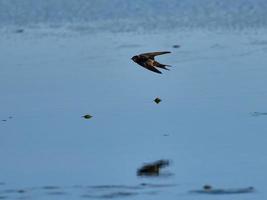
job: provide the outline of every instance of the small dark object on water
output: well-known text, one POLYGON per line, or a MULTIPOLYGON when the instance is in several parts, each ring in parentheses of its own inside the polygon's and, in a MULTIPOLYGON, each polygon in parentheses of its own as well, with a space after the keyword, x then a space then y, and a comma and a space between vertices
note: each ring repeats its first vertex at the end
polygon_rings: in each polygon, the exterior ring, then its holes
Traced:
POLYGON ((169 161, 167 160, 160 160, 156 161, 152 163, 146 164, 139 169, 137 171, 137 175, 140 176, 158 176, 159 174, 160 169, 169 165, 169 161))
POLYGON ((154 99, 154 102, 158 104, 162 101, 161 99, 157 97, 158 98, 154 99))
POLYGON ((89 119, 91 118, 94 117, 88 114, 85 115, 81 117, 84 117, 82 118, 89 119))
POLYGON ((174 45, 171 47, 176 48, 180 48, 180 45, 174 45))
POLYGON ((17 190, 18 193, 26 193, 26 191, 22 189, 17 190))
POLYGON ((212 186, 208 185, 204 185, 203 188, 205 191, 208 191, 212 189, 212 186))
POLYGON ((8 120, 4 119, 0 121, 5 122, 8 120))
POLYGON ((23 33, 24 31, 24 29, 18 29, 14 32, 17 33, 23 33))

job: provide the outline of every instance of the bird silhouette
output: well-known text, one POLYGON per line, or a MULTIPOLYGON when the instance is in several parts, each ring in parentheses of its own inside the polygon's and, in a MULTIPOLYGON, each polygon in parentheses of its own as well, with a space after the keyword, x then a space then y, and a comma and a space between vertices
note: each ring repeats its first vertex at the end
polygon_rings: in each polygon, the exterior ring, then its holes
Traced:
POLYGON ((145 53, 138 55, 133 56, 131 59, 136 63, 147 69, 156 73, 162 74, 160 73, 163 73, 156 68, 166 69, 164 70, 170 70, 165 66, 169 66, 171 65, 162 64, 156 61, 155 60, 155 56, 171 53, 172 52, 167 51, 163 51, 161 52, 153 52, 145 53))

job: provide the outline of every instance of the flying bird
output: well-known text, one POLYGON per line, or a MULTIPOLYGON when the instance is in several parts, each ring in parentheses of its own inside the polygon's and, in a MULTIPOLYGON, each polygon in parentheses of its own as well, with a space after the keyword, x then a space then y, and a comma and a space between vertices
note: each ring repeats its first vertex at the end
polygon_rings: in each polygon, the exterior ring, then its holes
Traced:
POLYGON ((147 69, 157 73, 161 73, 159 74, 163 73, 156 68, 166 69, 164 70, 170 70, 165 66, 171 66, 169 65, 162 64, 156 61, 155 61, 154 57, 159 55, 171 53, 172 52, 167 51, 163 51, 161 52, 153 52, 145 53, 138 55, 133 56, 131 59, 136 63, 147 69))

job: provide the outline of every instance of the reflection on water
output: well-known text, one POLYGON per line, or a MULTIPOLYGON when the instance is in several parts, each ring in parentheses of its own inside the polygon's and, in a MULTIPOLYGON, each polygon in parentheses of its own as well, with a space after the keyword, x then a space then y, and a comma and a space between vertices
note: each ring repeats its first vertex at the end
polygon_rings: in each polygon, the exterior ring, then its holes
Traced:
POLYGON ((91 195, 89 194, 81 195, 81 197, 86 198, 101 198, 108 199, 112 198, 127 197, 137 195, 139 194, 136 192, 114 192, 110 193, 97 195, 91 195))
POLYGON ((137 175, 140 176, 159 176, 160 174, 160 170, 163 168, 168 166, 170 162, 168 161, 170 160, 159 160, 152 163, 149 163, 145 164, 140 168, 137 170, 137 175))
MULTIPOLYGON (((76 185, 68 187, 52 186, 33 187, 29 188, 13 189, 6 189, 0 190, 0 199, 37 199, 49 196, 50 200, 52 198, 60 199, 62 196, 62 199, 77 197, 81 198, 100 199, 108 199, 129 197, 138 196, 151 196, 160 195, 168 191, 165 189, 172 187, 178 187, 174 184, 157 184, 145 183, 141 183, 136 185, 93 185, 89 186, 83 185, 76 185)), ((237 194, 252 193, 256 191, 253 187, 235 188, 229 188, 225 189, 223 188, 214 188, 210 186, 208 187, 204 186, 202 189, 196 190, 191 190, 187 195, 194 194, 214 194, 218 195, 233 194, 237 194)))
POLYGON ((63 187, 57 186, 47 186, 26 188, 16 189, 6 189, 0 190, 0 199, 35 199, 42 198, 45 196, 49 196, 49 198, 59 198, 62 196, 63 199, 70 197, 90 198, 94 199, 97 198, 104 199, 119 198, 130 197, 140 195, 156 195, 164 192, 164 188, 173 187, 177 185, 171 184, 158 184, 142 183, 135 185, 93 185, 89 186, 83 185, 76 185, 68 187, 67 186, 63 187))

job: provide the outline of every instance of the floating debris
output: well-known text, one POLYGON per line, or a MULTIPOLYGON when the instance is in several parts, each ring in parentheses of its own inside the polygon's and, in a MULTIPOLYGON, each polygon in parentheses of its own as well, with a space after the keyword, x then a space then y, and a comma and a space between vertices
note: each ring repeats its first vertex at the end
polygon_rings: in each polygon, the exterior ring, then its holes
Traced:
POLYGON ((258 116, 267 115, 267 112, 252 112, 251 115, 257 117, 258 116))
POLYGON ((89 119, 91 118, 94 117, 88 114, 85 115, 81 117, 84 117, 82 118, 89 119))
POLYGON ((18 192, 16 193, 26 193, 26 190, 20 189, 16 191, 18 192))
POLYGON ((158 104, 162 101, 161 99, 157 97, 157 98, 154 99, 154 101, 157 105, 158 104))
POLYGON ((24 31, 24 29, 18 29, 14 31, 16 32, 14 33, 23 33, 24 31))
POLYGON ((176 45, 178 44, 171 46, 174 48, 180 48, 180 45, 176 45))
POLYGON ((212 186, 208 185, 204 185, 203 188, 203 190, 208 191, 212 189, 212 186))
POLYGON ((204 185, 202 190, 195 190, 189 191, 193 193, 206 194, 235 194, 250 193, 255 191, 253 187, 237 188, 220 189, 214 189, 212 186, 208 185, 204 185))
POLYGON ((159 161, 154 161, 156 162, 146 164, 139 169, 137 171, 137 175, 140 176, 158 176, 161 168, 163 168, 169 165, 169 161, 167 160, 157 160, 159 161))

